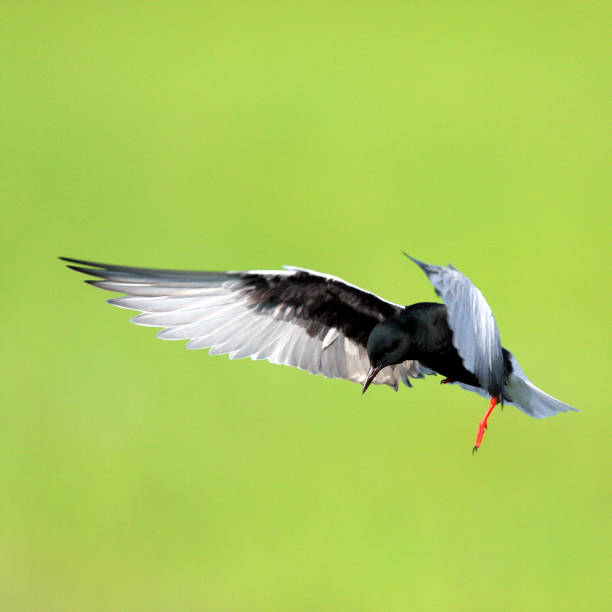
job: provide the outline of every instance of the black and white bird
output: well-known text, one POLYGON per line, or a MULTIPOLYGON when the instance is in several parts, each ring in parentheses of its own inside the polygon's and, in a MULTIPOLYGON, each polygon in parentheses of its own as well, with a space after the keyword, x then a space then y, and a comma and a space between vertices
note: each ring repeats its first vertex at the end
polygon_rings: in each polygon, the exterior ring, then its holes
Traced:
POLYGON ((331 378, 342 378, 362 384, 364 393, 371 384, 385 384, 397 390, 400 382, 411 387, 410 379, 439 374, 445 377, 442 383, 456 384, 490 399, 489 409, 479 424, 474 450, 480 447, 489 416, 497 403, 509 403, 531 417, 540 418, 575 409, 540 390, 525 375, 514 356, 502 346, 495 318, 482 293, 458 269, 427 264, 410 257, 425 273, 444 303, 421 302, 406 307, 388 301, 333 276, 286 265, 283 270, 257 270, 233 272, 181 271, 121 266, 67 258, 60 258, 69 263, 67 267, 97 278, 85 281, 104 290, 125 294, 107 301, 113 305, 142 312, 130 320, 139 325, 164 328, 156 335, 167 340, 188 340, 188 349, 209 349, 211 355, 228 354, 230 359, 247 358, 292 366, 331 378))

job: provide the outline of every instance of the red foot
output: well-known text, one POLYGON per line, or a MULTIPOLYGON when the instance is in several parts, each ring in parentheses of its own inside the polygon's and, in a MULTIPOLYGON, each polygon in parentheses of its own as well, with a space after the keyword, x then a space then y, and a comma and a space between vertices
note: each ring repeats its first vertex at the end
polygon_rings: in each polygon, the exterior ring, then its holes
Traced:
POLYGON ((496 397, 491 398, 489 407, 484 417, 479 424, 478 430, 477 432, 475 445, 473 448, 473 453, 477 451, 481 445, 484 434, 487 427, 487 421, 491 413, 497 404, 498 400, 496 397))
POLYGON ((456 382, 448 378, 444 378, 440 383, 441 384, 451 384, 456 382))

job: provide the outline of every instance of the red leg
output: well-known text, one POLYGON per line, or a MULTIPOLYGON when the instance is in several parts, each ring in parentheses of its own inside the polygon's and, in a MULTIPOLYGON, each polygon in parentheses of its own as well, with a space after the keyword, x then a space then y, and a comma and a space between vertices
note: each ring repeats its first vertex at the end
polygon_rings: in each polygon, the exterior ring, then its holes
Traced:
POLYGON ((440 383, 441 384, 451 384, 456 382, 448 378, 444 378, 440 383))
POLYGON ((477 432, 475 445, 473 448, 473 453, 478 450, 482 442, 483 437, 487 426, 487 421, 491 413, 497 404, 498 400, 496 397, 491 398, 489 407, 484 417, 479 424, 478 430, 477 432))

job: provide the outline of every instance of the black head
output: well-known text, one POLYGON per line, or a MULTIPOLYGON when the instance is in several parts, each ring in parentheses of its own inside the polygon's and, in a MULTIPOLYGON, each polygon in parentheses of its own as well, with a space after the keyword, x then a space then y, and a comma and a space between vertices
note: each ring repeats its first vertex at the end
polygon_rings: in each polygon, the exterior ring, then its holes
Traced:
POLYGON ((363 394, 365 392, 380 370, 386 366, 398 364, 409 358, 410 346, 410 339, 408 334, 399 326, 398 321, 390 319, 380 323, 374 327, 369 336, 366 347, 367 352, 370 362, 370 369, 363 387, 363 394))

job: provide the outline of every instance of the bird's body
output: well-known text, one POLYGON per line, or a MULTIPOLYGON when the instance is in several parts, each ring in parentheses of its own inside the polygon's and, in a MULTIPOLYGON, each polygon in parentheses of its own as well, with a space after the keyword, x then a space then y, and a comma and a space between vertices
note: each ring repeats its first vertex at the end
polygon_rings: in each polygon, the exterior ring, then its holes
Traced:
POLYGON ((157 335, 165 339, 188 339, 188 349, 210 348, 210 354, 229 354, 230 358, 250 357, 293 366, 332 378, 343 378, 362 384, 364 393, 371 383, 389 385, 397 390, 399 382, 412 386, 409 379, 438 374, 445 376, 444 382, 454 383, 491 399, 489 409, 479 427, 475 449, 480 446, 488 417, 498 401, 513 404, 530 416, 538 418, 575 409, 551 397, 533 385, 525 375, 512 354, 501 346, 496 323, 489 306, 479 290, 462 274, 452 267, 433 266, 414 260, 428 276, 444 303, 422 302, 404 307, 390 302, 332 276, 294 267, 283 270, 234 272, 193 272, 127 267, 63 258, 71 263, 70 268, 98 278, 87 282, 104 289, 125 294, 108 302, 121 307, 141 311, 132 321, 140 325, 165 328, 157 335))
POLYGON ((452 333, 447 321, 447 309, 443 304, 425 302, 407 306, 403 312, 395 318, 397 327, 399 333, 410 339, 410 347, 405 358, 416 360, 428 368, 446 377, 450 380, 474 386, 479 385, 476 377, 464 367, 462 359, 452 343, 452 333))

